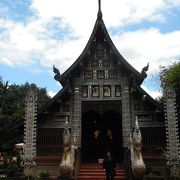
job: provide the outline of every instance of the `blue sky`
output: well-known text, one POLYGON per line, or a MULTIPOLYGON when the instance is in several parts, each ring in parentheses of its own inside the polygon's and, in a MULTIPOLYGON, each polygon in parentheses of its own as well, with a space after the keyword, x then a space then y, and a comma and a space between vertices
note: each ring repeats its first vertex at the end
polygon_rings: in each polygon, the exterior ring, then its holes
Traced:
MULTIPOLYGON (((52 69, 53 64, 60 69, 62 74, 78 57, 84 48, 90 36, 97 16, 98 4, 98 0, 12 0, 0 0, 0 74, 5 82, 7 79, 10 83, 23 84, 26 82, 33 83, 40 87, 46 87, 50 95, 53 95, 59 91, 61 87, 53 78, 54 75, 52 69)), ((119 51, 130 64, 139 71, 150 61, 150 67, 148 73, 148 77, 145 81, 142 86, 147 92, 155 98, 161 94, 158 81, 159 65, 166 66, 180 60, 180 25, 179 21, 180 13, 180 0, 120 0, 102 0, 102 5, 103 19, 110 35, 115 45, 119 51)))

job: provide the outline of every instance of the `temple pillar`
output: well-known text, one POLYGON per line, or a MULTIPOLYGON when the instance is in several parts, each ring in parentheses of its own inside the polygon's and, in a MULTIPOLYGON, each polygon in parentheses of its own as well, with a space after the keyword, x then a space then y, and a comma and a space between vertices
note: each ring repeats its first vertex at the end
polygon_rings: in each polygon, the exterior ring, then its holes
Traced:
POLYGON ((129 88, 127 84, 128 83, 123 83, 122 86, 122 127, 123 143, 123 147, 126 148, 127 148, 129 139, 129 135, 131 131, 131 118, 130 103, 130 99, 129 88))
POLYGON ((79 149, 81 146, 81 95, 79 86, 74 88, 73 99, 72 116, 72 140, 73 144, 77 146, 79 149))
POLYGON ((167 165, 170 166, 171 171, 171 175, 174 177, 177 177, 180 172, 180 149, 178 142, 179 142, 178 122, 177 114, 176 99, 176 95, 174 90, 171 86, 167 86, 166 85, 164 94, 165 98, 165 116, 166 122, 165 120, 167 139, 167 165))
POLYGON ((24 165, 24 174, 27 176, 31 176, 32 174, 32 166, 36 165, 35 164, 34 160, 36 156, 36 126, 37 108, 37 94, 35 90, 36 87, 35 84, 31 84, 31 86, 27 94, 26 99, 25 117, 24 132, 24 144, 23 148, 22 161, 24 165))

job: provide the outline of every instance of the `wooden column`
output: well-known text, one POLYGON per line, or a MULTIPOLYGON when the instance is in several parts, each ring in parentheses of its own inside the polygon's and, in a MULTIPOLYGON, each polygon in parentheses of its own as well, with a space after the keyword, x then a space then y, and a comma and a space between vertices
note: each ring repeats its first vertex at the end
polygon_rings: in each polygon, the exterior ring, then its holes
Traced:
POLYGON ((129 88, 127 84, 128 83, 123 83, 122 86, 122 126, 123 142, 123 147, 126 148, 127 148, 128 145, 129 135, 131 131, 131 122, 130 101, 129 88))
POLYGON ((79 149, 81 146, 81 96, 80 89, 79 87, 75 87, 74 90, 73 96, 73 100, 72 117, 72 140, 73 144, 77 146, 79 149))

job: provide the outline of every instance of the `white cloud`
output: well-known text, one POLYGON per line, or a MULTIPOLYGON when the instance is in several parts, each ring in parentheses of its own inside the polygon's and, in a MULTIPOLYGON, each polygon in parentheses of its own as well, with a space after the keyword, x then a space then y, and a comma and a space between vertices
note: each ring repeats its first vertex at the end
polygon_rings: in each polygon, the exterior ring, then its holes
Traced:
POLYGON ((152 1, 144 0, 137 0, 129 1, 125 0, 119 1, 120 0, 116 0, 112 1, 105 1, 103 2, 104 6, 104 12, 108 12, 106 13, 104 13, 104 18, 108 25, 111 26, 122 26, 126 25, 130 23, 135 23, 140 22, 144 20, 151 21, 162 21, 164 18, 162 14, 167 8, 167 5, 164 0, 150 0, 152 1), (109 14, 110 12, 111 16, 109 16, 109 14))
POLYGON ((137 70, 141 71, 142 68, 149 62, 150 62, 150 67, 148 73, 153 74, 153 73, 157 73, 159 70, 159 66, 161 65, 166 66, 177 60, 180 56, 180 31, 175 31, 170 33, 162 34, 158 29, 152 28, 151 29, 135 31, 133 32, 127 32, 120 36, 113 36, 114 43, 115 43, 120 52, 137 70))
POLYGON ((57 93, 58 92, 49 91, 48 90, 48 94, 51 98, 54 97, 57 93))
MULTIPOLYGON (((33 0, 31 8, 38 16, 45 20, 49 20, 53 17, 63 17, 63 23, 67 24, 71 26, 75 32, 82 36, 87 32, 91 32, 89 30, 93 25, 96 18, 98 6, 97 7, 98 1, 96 0, 89 1, 79 0, 74 1, 70 0, 63 1, 61 0, 46 0, 44 3, 44 0, 33 0)), ((126 25, 129 23, 139 22, 145 19, 154 21, 155 20, 162 20, 163 16, 163 12, 171 7, 172 3, 165 0, 150 0, 152 1, 147 0, 141 1, 143 0, 135 0, 131 1, 125 0, 120 1, 118 0, 109 0, 107 1, 102 1, 102 8, 104 19, 108 27, 111 26, 121 26, 126 25)))
POLYGON ((174 5, 180 5, 180 0, 168 0, 174 5))
POLYGON ((4 57, 3 56, 2 60, 4 63, 5 64, 11 67, 13 67, 13 64, 12 63, 8 58, 4 57))
MULTIPOLYGON (((96 19, 98 6, 97 5, 98 1, 96 0, 89 1, 79 0, 75 1, 67 0, 66 1, 60 0, 32 0, 31 10, 32 10, 34 14, 26 23, 13 21, 8 19, 0 18, 0 26, 5 30, 0 33, 0 63, 1 63, 11 66, 33 66, 38 60, 42 67, 52 69, 52 64, 55 64, 60 70, 62 74, 77 58, 84 48, 92 31, 96 19), (62 39, 57 39, 52 36, 53 32, 48 28, 48 24, 53 22, 54 18, 59 18, 60 27, 70 30, 62 39)), ((122 55, 136 68, 140 71, 143 66, 150 62, 150 72, 153 73, 158 71, 158 65, 167 65, 170 59, 177 58, 180 54, 180 31, 177 31, 166 34, 162 34, 159 30, 155 28, 150 29, 142 30, 131 32, 126 32, 119 36, 112 36, 112 39, 122 55)), ((102 1, 103 18, 107 27, 118 27, 143 21, 161 21, 166 19, 165 10, 167 11, 174 6, 180 5, 179 1, 151 0, 135 0, 131 1, 123 0, 108 0, 106 1, 102 1)))
POLYGON ((45 21, 41 19, 31 19, 27 24, 19 23, 7 20, 0 20, 0 27, 2 27, 6 30, 0 33, 0 63, 13 66, 17 65, 22 66, 32 66, 38 60, 42 66, 48 68, 52 68, 52 63, 60 67, 61 72, 65 71, 73 62, 79 55, 84 47, 86 43, 82 43, 84 40, 84 38, 78 39, 79 38, 71 39, 67 37, 62 40, 53 39, 51 36, 49 30, 45 27, 50 21, 45 21))
POLYGON ((44 3, 44 0, 33 0, 31 8, 38 16, 40 18, 46 21, 52 20, 50 19, 54 17, 59 17, 63 18, 61 23, 72 28, 77 35, 81 36, 89 32, 90 34, 91 29, 88 28, 92 27, 96 17, 97 11, 97 1, 89 1, 79 0, 75 1, 69 0, 64 1, 60 0, 46 0, 44 3))

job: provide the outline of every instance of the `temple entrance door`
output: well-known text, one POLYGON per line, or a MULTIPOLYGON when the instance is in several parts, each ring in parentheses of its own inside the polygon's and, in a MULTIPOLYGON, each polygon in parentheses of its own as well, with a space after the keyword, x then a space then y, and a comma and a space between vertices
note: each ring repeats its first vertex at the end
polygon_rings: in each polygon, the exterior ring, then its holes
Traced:
POLYGON ((103 135, 105 139, 104 146, 105 144, 104 148, 105 150, 109 150, 111 151, 113 155, 116 160, 116 161, 121 162, 123 161, 123 148, 122 131, 122 118, 119 113, 115 112, 117 111, 110 110, 105 112, 104 112, 102 117, 103 125, 103 135))
POLYGON ((116 111, 110 110, 103 113, 102 116, 99 112, 92 110, 88 110, 90 111, 85 112, 82 117, 82 144, 81 153, 82 161, 85 162, 92 162, 104 157, 106 150, 111 150, 114 156, 118 162, 123 161, 122 156, 123 158, 122 137, 122 119, 120 115, 116 111))
POLYGON ((82 161, 86 162, 95 161, 99 158, 99 155, 101 146, 99 137, 100 131, 102 124, 101 120, 102 122, 101 116, 98 112, 93 110, 90 110, 83 114, 82 119, 82 148, 81 155, 82 161))

